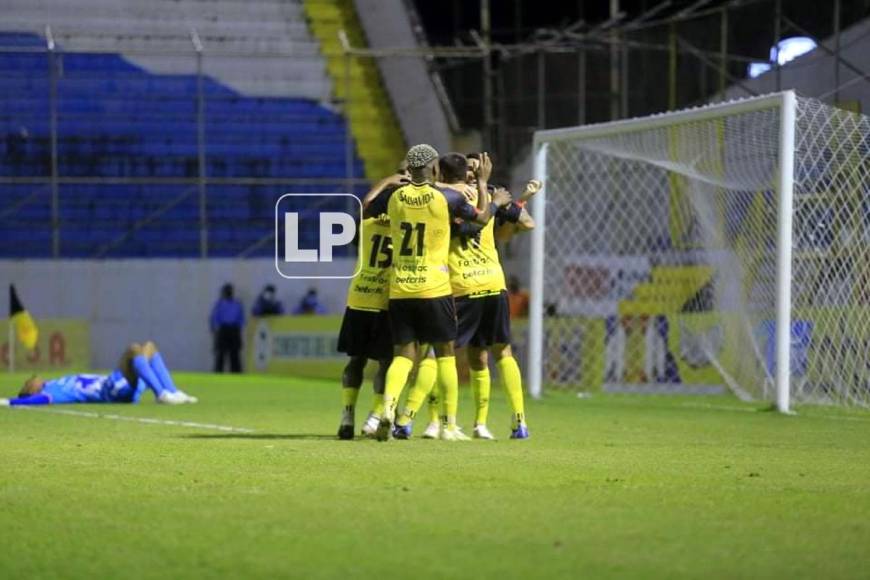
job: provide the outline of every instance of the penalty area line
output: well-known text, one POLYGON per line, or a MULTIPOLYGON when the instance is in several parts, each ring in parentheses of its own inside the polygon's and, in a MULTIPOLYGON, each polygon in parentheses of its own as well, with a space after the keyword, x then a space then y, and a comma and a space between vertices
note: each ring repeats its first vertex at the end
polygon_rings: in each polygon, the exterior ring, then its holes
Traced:
POLYGON ((106 419, 139 423, 186 427, 192 428, 214 430, 225 432, 246 433, 254 433, 253 429, 181 420, 158 419, 154 418, 129 416, 63 409, 57 409, 21 406, 16 406, 15 409, 35 411, 46 413, 58 414, 99 419, 106 419))

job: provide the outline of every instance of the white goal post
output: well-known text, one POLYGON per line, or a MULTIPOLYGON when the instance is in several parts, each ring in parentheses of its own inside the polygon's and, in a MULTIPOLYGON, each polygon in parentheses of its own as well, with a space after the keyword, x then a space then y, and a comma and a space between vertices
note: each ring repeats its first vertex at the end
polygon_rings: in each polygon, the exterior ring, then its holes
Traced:
POLYGON ((570 388, 578 391, 712 393, 729 390, 745 400, 772 400, 780 412, 789 412, 793 401, 868 406, 870 395, 870 118, 785 92, 624 121, 536 132, 533 146, 534 174, 545 186, 532 201, 537 226, 532 235, 531 294, 527 375, 530 393, 537 398, 545 388, 570 388))

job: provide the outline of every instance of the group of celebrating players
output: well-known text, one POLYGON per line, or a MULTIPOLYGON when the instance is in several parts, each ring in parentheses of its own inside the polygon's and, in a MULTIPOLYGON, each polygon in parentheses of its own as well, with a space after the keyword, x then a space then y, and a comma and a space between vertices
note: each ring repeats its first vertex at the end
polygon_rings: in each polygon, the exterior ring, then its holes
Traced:
MULTIPOLYGON (((490 390, 489 356, 493 357, 512 409, 511 439, 528 439, 529 433, 525 418, 521 372, 511 350, 509 302, 496 244, 535 226, 524 205, 541 188, 541 183, 532 179, 516 201, 506 189, 489 185, 493 165, 487 153, 463 155, 453 152, 440 157, 433 147, 420 143, 409 150, 399 173, 381 180, 366 196, 359 240, 361 267, 351 283, 337 348, 351 357, 342 375, 343 412, 338 433, 339 439, 354 439, 355 408, 368 359, 380 364, 374 380, 375 401, 361 434, 381 440, 411 438, 413 420, 425 401, 429 400, 429 422, 422 437, 457 441, 470 440, 457 425, 458 383, 455 349, 465 347, 476 410, 472 438, 495 439, 487 426, 490 390), (396 406, 411 375, 415 377, 401 414, 396 406)), ((83 402, 137 402, 146 388, 152 390, 158 402, 168 404, 194 403, 198 401, 177 388, 156 346, 151 342, 127 348, 115 372, 107 376, 73 375, 48 382, 32 376, 15 399, 0 399, 0 405, 17 406, 83 402)))
POLYGON ((465 347, 476 411, 472 438, 495 439, 487 426, 490 391, 489 355, 494 359, 512 410, 511 439, 526 439, 530 436, 525 417, 521 373, 510 347, 510 322, 508 298, 496 243, 535 226, 524 205, 542 187, 532 179, 516 201, 506 189, 489 185, 493 164, 487 153, 464 155, 452 152, 442 156, 430 145, 420 144, 410 148, 398 174, 378 182, 366 196, 359 240, 361 267, 351 283, 337 348, 351 357, 342 376, 342 417, 337 437, 352 440, 355 432, 355 408, 368 359, 380 364, 374 380, 375 401, 361 434, 381 440, 411 438, 413 421, 425 401, 429 400, 429 422, 422 437, 457 441, 470 440, 457 425, 458 382, 455 349, 465 347), (415 377, 402 412, 398 413, 398 401, 416 366, 415 377))

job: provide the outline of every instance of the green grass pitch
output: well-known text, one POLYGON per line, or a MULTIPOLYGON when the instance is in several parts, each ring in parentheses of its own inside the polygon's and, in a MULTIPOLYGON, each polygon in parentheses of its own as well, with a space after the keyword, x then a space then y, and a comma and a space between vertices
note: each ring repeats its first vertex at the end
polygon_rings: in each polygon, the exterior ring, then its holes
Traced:
MULTIPOLYGON (((519 442, 506 440, 507 407, 496 390, 490 423, 500 440, 494 442, 366 441, 341 442, 333 439, 340 413, 338 384, 252 376, 179 375, 179 383, 202 400, 197 406, 163 407, 148 401, 136 406, 77 406, 64 409, 175 421, 188 421, 253 429, 252 433, 65 415, 36 410, 0 409, 0 578, 461 578, 622 577, 645 578, 856 578, 870 575, 870 414, 826 408, 801 409, 798 416, 779 416, 727 398, 592 397, 586 400, 558 393, 527 405, 533 439, 519 442)), ((461 415, 467 429, 472 405, 463 389, 461 415)), ((370 400, 367 386, 357 415, 361 423, 370 400)), ((10 395, 19 377, 10 377, 3 392, 10 395)))

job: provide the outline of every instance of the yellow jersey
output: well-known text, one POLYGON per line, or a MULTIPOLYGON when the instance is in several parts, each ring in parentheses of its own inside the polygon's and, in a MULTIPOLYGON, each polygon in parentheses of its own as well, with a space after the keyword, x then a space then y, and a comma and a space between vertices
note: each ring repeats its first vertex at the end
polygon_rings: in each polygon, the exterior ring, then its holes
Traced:
POLYGON ((476 218, 478 210, 467 202, 460 192, 447 188, 438 188, 430 184, 417 184, 411 183, 380 195, 368 208, 367 215, 388 214, 393 245, 393 266, 390 281, 390 299, 423 298, 438 298, 452 295, 448 262, 451 228, 454 218, 470 221, 476 218))
POLYGON ((359 249, 361 268, 352 280, 348 292, 347 306, 356 310, 379 311, 384 311, 388 310, 389 294, 389 283, 393 256, 389 222, 384 215, 363 220, 360 232, 359 249))
MULTIPOLYGON (((497 294, 506 289, 505 278, 495 243, 494 234, 495 218, 481 228, 474 228, 474 234, 457 233, 451 239, 448 263, 449 267, 452 292, 455 297, 469 296, 474 297, 497 294)), ((476 188, 468 187, 469 192, 472 196, 470 203, 476 204, 478 193, 476 188)))

